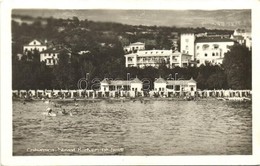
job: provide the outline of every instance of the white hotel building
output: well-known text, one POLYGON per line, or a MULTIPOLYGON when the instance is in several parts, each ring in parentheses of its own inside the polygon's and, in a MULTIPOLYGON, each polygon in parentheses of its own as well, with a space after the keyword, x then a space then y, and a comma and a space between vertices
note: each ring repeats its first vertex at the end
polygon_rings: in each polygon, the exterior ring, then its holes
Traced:
POLYGON ((135 53, 132 53, 124 55, 125 57, 125 63, 126 67, 136 67, 143 68, 147 66, 158 67, 161 65, 159 64, 166 64, 167 67, 172 68, 177 66, 182 67, 186 67, 188 66, 191 59, 191 55, 185 54, 171 50, 139 50, 135 53))
POLYGON ((217 38, 213 37, 215 38, 200 38, 196 39, 195 44, 195 56, 198 61, 198 63, 199 65, 204 64, 208 62, 215 65, 219 65, 222 64, 225 54, 226 53, 229 51, 229 47, 233 45, 234 45, 234 41, 230 39, 226 38, 217 38))
POLYGON ((192 60, 196 60, 198 65, 199 66, 206 63, 210 63, 216 65, 222 64, 224 56, 228 51, 230 46, 234 45, 235 41, 228 38, 218 37, 196 37, 195 34, 182 34, 181 37, 181 53, 184 53, 192 55, 192 60))

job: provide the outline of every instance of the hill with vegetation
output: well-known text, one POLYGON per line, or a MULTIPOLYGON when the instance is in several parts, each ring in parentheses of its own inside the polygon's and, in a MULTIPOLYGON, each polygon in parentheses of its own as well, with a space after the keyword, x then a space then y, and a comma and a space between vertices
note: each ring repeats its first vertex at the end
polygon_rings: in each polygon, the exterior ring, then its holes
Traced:
MULTIPOLYGON (((172 49, 171 39, 175 39, 179 40, 180 33, 202 33, 206 32, 216 34, 225 34, 230 35, 234 31, 226 30, 199 28, 183 28, 159 26, 130 25, 108 22, 96 22, 88 20, 80 20, 76 17, 69 19, 43 18, 37 18, 29 17, 23 18, 13 14, 12 29, 12 45, 13 89, 76 89, 78 80, 85 77, 88 72, 91 80, 97 78, 101 81, 104 77, 126 79, 126 74, 131 73, 135 78, 136 74, 139 78, 146 78, 153 82, 156 77, 161 76, 166 79, 171 74, 178 73, 178 78, 187 79, 194 78, 198 81, 198 85, 200 89, 241 88, 251 88, 251 82, 244 83, 243 86, 232 86, 227 78, 227 73, 224 67, 207 65, 198 68, 194 67, 168 69, 162 65, 158 69, 151 67, 147 67, 143 69, 135 68, 125 68, 125 61, 123 47, 133 42, 141 41, 146 43, 146 49, 172 49), (32 61, 27 61, 24 57, 20 62, 17 58, 17 54, 22 52, 23 45, 27 44, 34 39, 39 39, 43 40, 47 39, 51 45, 60 45, 71 50, 72 54, 71 62, 68 62, 66 53, 61 53, 59 64, 51 68, 46 66, 43 62, 39 62, 39 53, 35 52, 31 57, 37 57, 32 61), (78 52, 87 50, 88 52, 80 55, 78 52)), ((248 50, 247 58, 252 55, 248 50)), ((248 79, 244 77, 238 77, 241 79, 248 79)), ((250 65, 245 66, 250 68, 250 65)))

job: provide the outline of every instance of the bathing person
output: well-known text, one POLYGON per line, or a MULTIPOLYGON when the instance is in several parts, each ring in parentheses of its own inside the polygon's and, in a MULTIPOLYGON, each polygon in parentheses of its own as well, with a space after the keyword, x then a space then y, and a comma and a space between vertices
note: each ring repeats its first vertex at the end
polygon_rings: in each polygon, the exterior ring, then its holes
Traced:
POLYGON ((46 110, 48 113, 48 115, 52 114, 53 109, 52 111, 52 109, 48 107, 46 110))
POLYGON ((62 112, 63 115, 68 115, 69 113, 68 111, 67 113, 65 109, 63 109, 62 112))

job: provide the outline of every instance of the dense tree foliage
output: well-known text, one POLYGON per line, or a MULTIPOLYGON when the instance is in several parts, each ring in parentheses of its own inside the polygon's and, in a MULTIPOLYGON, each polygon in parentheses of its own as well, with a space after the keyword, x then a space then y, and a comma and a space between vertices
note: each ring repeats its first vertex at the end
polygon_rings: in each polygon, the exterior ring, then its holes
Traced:
POLYGON ((99 78, 101 80, 106 77, 116 79, 126 79, 129 72, 132 79, 137 76, 141 79, 145 79, 147 84, 149 81, 152 89, 155 78, 161 77, 167 79, 184 79, 190 79, 191 77, 198 82, 198 88, 203 89, 225 89, 229 88, 240 89, 251 88, 251 52, 240 46, 234 46, 225 58, 223 66, 212 66, 209 64, 198 67, 191 67, 183 68, 177 67, 170 69, 163 64, 157 69, 152 67, 145 67, 144 69, 136 68, 126 68, 123 47, 131 42, 146 42, 146 49, 171 49, 172 44, 169 40, 178 37, 175 33, 188 32, 208 32, 224 34, 228 34, 232 31, 220 30, 207 30, 204 28, 179 28, 173 27, 141 26, 133 26, 116 23, 105 23, 81 20, 75 17, 66 20, 50 18, 46 19, 47 23, 43 25, 40 20, 32 24, 19 24, 13 21, 12 24, 12 46, 13 58, 12 63, 13 85, 13 89, 76 89, 79 80, 86 77, 86 73, 89 73, 89 79, 99 78), (61 45, 71 50, 71 59, 66 52, 61 52, 59 58, 59 63, 53 67, 49 67, 39 61, 39 52, 35 51, 23 56, 22 60, 18 60, 17 54, 22 52, 22 46, 34 39, 48 39, 48 45, 61 45), (80 51, 89 51, 82 54, 77 53, 80 51))
POLYGON ((251 51, 250 51, 244 46, 238 45, 234 45, 231 49, 225 56, 223 63, 223 66, 225 70, 225 72, 227 76, 228 86, 232 88, 233 89, 251 89, 252 79, 252 56, 251 51))

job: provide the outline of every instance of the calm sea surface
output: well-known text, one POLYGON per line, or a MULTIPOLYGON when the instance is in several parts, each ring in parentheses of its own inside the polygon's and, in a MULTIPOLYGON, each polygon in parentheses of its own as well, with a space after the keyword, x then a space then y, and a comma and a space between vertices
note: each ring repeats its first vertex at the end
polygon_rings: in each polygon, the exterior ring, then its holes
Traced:
MULTIPOLYGON (((149 101, 145 102, 135 101, 78 101, 80 111, 79 115, 67 116, 46 117, 41 113, 45 112, 46 108, 52 106, 41 101, 28 102, 25 104, 19 101, 13 101, 13 155, 248 155, 252 154, 252 107, 251 103, 245 102, 233 102, 210 100, 205 101, 149 101)), ((65 108, 69 109, 74 108, 74 102, 58 102, 65 108)), ((60 109, 53 106, 54 112, 60 109)))

